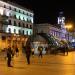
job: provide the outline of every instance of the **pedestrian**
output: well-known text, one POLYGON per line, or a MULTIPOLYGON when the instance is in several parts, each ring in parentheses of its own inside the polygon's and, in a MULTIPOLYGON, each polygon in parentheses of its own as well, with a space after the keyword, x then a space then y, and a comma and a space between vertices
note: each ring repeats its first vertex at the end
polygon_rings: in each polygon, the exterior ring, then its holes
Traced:
POLYGON ((68 56, 68 45, 65 45, 65 51, 68 56))
POLYGON ((17 46, 16 47, 16 56, 20 55, 19 54, 19 50, 17 46))
POLYGON ((38 48, 39 53, 39 57, 43 58, 42 57, 42 54, 43 48, 44 47, 40 46, 38 48))
POLYGON ((63 44, 63 50, 65 56, 65 52, 68 56, 68 44, 66 43, 63 44))
POLYGON ((24 54, 25 52, 25 47, 26 46, 22 45, 22 50, 24 54))
POLYGON ((7 65, 8 67, 12 67, 11 62, 12 55, 12 51, 10 46, 8 46, 7 51, 7 65))
POLYGON ((26 54, 27 63, 30 64, 30 60, 31 52, 31 48, 30 44, 27 44, 26 47, 26 52, 25 50, 26 54))
POLYGON ((32 48, 32 56, 34 56, 34 48, 32 48))
POLYGON ((15 54, 15 50, 13 45, 12 47, 12 56, 13 58, 15 54))
POLYGON ((49 47, 45 47, 46 54, 50 53, 49 52, 49 47))

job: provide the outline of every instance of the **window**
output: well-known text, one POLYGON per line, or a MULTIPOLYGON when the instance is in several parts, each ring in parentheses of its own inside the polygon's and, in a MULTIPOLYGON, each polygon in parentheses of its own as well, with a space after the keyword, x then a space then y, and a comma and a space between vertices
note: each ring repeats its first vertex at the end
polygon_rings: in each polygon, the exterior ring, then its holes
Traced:
POLYGON ((27 23, 26 28, 28 28, 28 24, 27 23))
POLYGON ((28 23, 28 19, 27 17, 27 21, 28 23))
POLYGON ((19 21, 19 26, 20 28, 21 24, 19 21))
POLYGON ((16 11, 16 8, 14 8, 14 11, 16 11))
POLYGON ((32 34, 30 30, 30 36, 32 34))
POLYGON ((16 26, 16 21, 14 21, 14 26, 16 26))
POLYGON ((11 29, 9 27, 8 32, 11 33, 11 29))
POLYGON ((16 19, 16 15, 14 15, 15 20, 16 19))
POLYGON ((27 15, 28 17, 28 12, 27 15))
POLYGON ((32 25, 30 25, 31 30, 32 29, 32 25))
POLYGON ((4 5, 4 8, 6 8, 6 5, 4 5))
POLYGON ((24 29, 23 31, 23 36, 24 34, 24 29))
POLYGON ((32 17, 32 14, 30 14, 30 17, 32 17))
POLYGON ((30 21, 31 23, 31 20, 30 21))
POLYGON ((9 8, 11 11, 11 6, 9 8))
POLYGON ((19 20, 21 20, 20 16, 19 15, 19 20))
POLYGON ((24 18, 23 16, 23 20, 26 20, 24 18))
POLYGON ((14 33, 16 33, 16 29, 14 29, 14 33))
POLYGON ((9 25, 11 25, 11 20, 9 20, 9 25))
POLYGON ((25 27, 24 23, 23 22, 23 27, 25 27))
POLYGON ((24 12, 23 10, 23 14, 26 14, 24 12))
POLYGON ((21 12, 19 9, 19 14, 21 12))
POLYGON ((10 18, 11 17, 11 13, 9 13, 10 18))
POLYGON ((19 34, 21 34, 21 30, 19 30, 19 34))
POLYGON ((26 31, 27 36, 28 35, 28 31, 26 31))
POLYGON ((30 15, 31 17, 31 14, 30 15))

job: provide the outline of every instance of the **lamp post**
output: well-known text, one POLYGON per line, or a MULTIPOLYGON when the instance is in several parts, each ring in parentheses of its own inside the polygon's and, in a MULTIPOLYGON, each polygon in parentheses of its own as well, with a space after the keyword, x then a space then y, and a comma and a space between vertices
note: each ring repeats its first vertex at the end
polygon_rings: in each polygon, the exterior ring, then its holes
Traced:
POLYGON ((68 33, 67 32, 68 36, 68 42, 69 40, 69 30, 72 28, 72 24, 68 24, 66 25, 65 26, 65 27, 68 33))

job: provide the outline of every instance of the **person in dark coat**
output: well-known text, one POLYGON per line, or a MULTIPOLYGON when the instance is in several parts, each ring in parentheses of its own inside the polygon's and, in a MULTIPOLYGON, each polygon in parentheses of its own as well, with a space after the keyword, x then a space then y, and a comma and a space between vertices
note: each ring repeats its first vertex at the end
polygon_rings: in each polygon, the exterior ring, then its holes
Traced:
POLYGON ((31 52, 31 48, 30 44, 26 46, 26 55, 27 63, 30 64, 30 58, 31 52))
POLYGON ((65 54, 66 52, 68 56, 68 46, 69 45, 65 44, 65 54))
POLYGON ((12 52, 11 48, 12 47, 8 46, 7 51, 7 65, 8 67, 12 67, 11 64, 12 52))
POLYGON ((34 56, 34 48, 30 49, 32 50, 32 56, 34 56))
POLYGON ((39 57, 43 58, 42 57, 42 54, 43 48, 44 47, 40 46, 38 48, 39 53, 39 57))
POLYGON ((16 56, 20 55, 19 54, 19 50, 17 46, 16 47, 16 56))

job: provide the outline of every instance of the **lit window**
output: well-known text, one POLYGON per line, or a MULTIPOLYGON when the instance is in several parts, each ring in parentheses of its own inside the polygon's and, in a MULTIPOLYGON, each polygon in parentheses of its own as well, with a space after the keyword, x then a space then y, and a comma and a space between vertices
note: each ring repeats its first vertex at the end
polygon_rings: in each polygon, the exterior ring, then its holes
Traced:
POLYGON ((23 16, 23 20, 26 20, 24 18, 23 16))
POLYGON ((14 33, 16 33, 16 29, 14 29, 14 33))
POLYGON ((21 20, 20 16, 19 15, 19 20, 21 20))
POLYGON ((19 30, 19 34, 21 34, 21 30, 19 30))
POLYGON ((30 30, 30 36, 32 34, 30 30))
POLYGON ((24 29, 23 31, 23 36, 24 34, 24 29))
POLYGON ((28 19, 27 17, 27 21, 28 23, 28 19))
POLYGON ((8 32, 11 33, 11 29, 9 27, 8 32))
POLYGON ((28 31, 26 31, 27 36, 28 35, 28 31))

